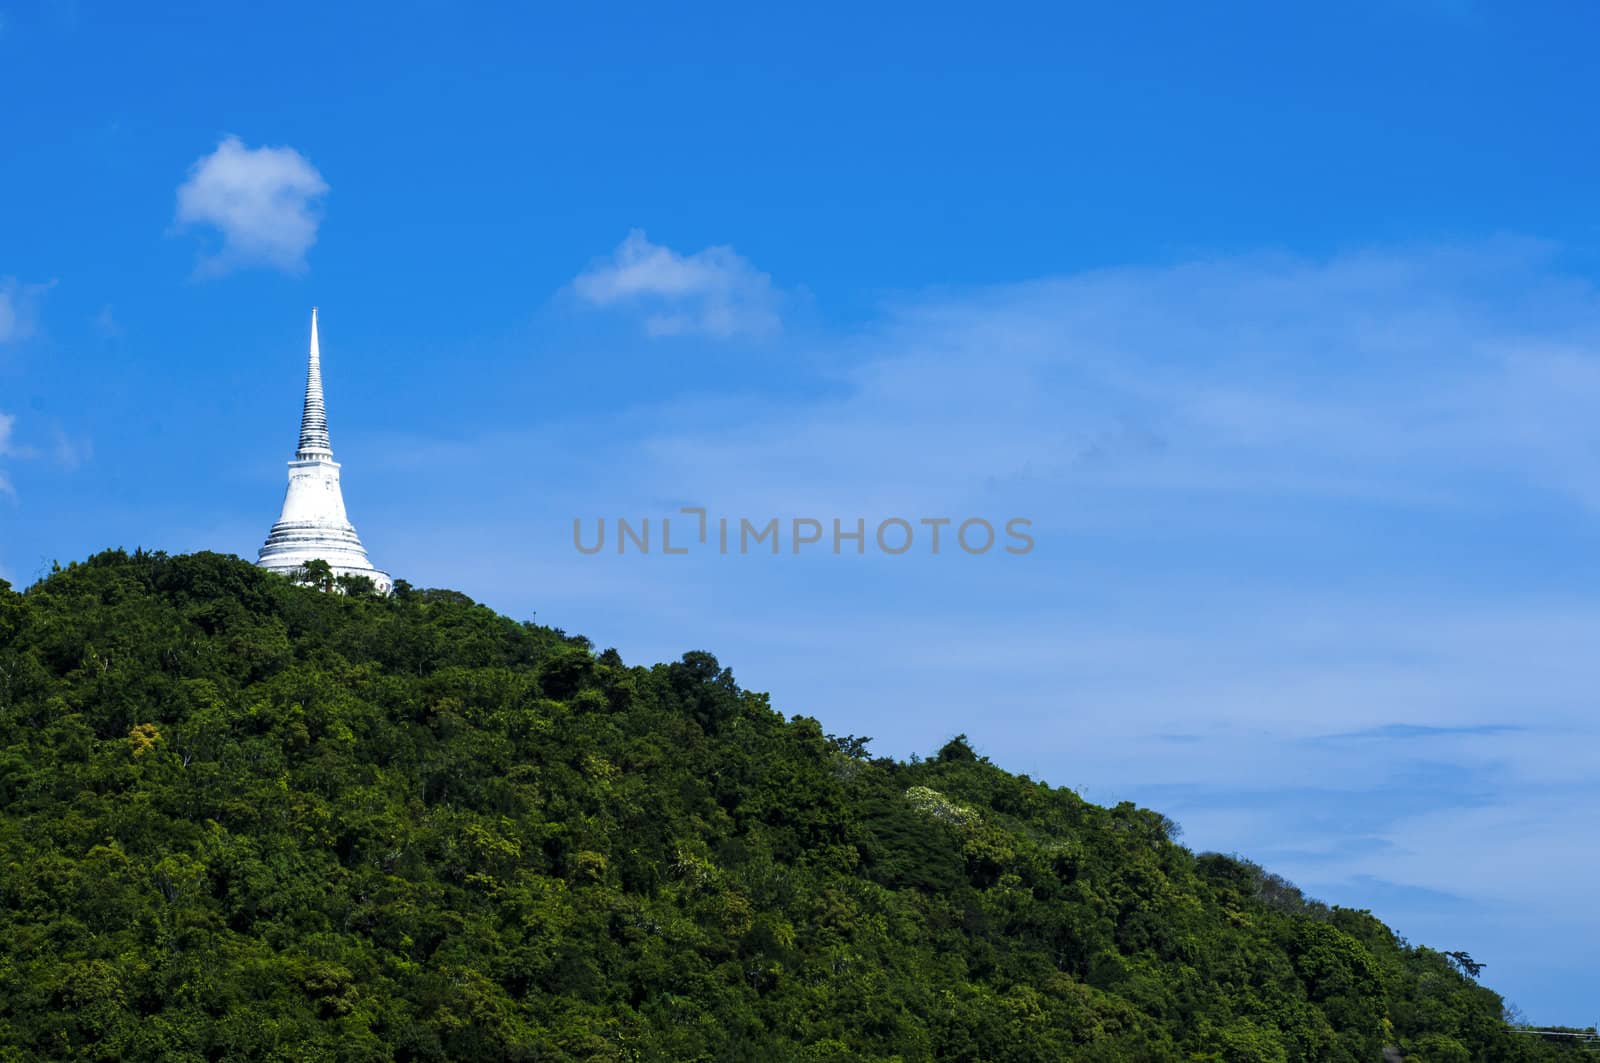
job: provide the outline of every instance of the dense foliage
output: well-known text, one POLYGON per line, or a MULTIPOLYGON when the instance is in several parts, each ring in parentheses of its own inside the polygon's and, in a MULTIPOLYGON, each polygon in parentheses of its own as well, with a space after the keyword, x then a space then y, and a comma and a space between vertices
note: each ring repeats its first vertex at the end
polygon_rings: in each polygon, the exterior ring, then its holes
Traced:
POLYGON ((642 669, 554 629, 509 621, 455 593, 399 587, 393 598, 321 593, 220 555, 169 556, 115 551, 66 567, 20 595, 0 581, 0 1059, 1058 1060, 1377 1061, 1390 1043, 1425 1061, 1532 1060, 1567 1052, 1507 1030, 1498 998, 1442 953, 1408 946, 1367 913, 1319 906, 1247 861, 1180 848, 1163 816, 1125 804, 1109 809, 993 766, 956 738, 929 760, 870 759, 863 740, 826 736, 813 719, 785 719, 705 653, 642 669))

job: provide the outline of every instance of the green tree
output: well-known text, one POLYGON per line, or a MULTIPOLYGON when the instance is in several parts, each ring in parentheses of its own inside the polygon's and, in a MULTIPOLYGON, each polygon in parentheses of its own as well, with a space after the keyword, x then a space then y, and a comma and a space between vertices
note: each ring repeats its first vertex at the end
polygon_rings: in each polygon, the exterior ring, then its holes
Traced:
POLYGON ((321 559, 312 559, 303 563, 293 576, 296 582, 328 592, 333 592, 335 585, 335 578, 329 563, 321 559))

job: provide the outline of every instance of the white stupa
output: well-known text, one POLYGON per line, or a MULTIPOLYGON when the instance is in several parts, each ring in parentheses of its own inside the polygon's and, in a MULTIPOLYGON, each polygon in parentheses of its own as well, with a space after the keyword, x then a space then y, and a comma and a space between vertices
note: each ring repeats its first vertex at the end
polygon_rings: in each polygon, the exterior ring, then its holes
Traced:
POLYGON ((281 512, 258 555, 257 565, 290 576, 308 561, 319 559, 327 563, 335 575, 359 575, 371 579, 380 593, 388 594, 394 585, 390 575, 373 567, 366 551, 347 516, 340 483, 340 465, 333 460, 326 418, 315 307, 312 312, 309 366, 299 443, 294 459, 288 463, 289 481, 281 512))

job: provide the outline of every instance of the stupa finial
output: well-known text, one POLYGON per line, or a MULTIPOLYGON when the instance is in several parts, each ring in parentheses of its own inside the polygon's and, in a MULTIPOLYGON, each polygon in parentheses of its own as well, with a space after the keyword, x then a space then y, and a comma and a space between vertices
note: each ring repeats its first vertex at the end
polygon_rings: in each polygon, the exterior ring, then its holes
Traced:
POLYGON ((331 457, 331 445, 328 432, 321 370, 317 320, 317 308, 313 307, 312 314, 308 372, 302 422, 297 456, 301 458, 321 456, 331 457))

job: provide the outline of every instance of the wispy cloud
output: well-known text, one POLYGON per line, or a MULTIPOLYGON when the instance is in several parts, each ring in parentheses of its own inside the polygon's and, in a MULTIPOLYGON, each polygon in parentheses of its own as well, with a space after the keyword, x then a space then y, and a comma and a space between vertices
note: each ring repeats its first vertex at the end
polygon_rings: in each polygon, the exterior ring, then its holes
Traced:
POLYGON ((292 272, 304 270, 306 252, 314 244, 321 218, 321 201, 330 188, 320 174, 302 154, 290 147, 247 148, 238 137, 228 136, 212 152, 193 163, 187 180, 178 188, 176 221, 180 227, 204 227, 215 231, 221 237, 221 247, 201 260, 202 273, 218 273, 245 266, 264 266, 292 272))
POLYGON ((15 296, 8 286, 0 283, 0 342, 8 342, 20 337, 21 327, 15 302, 15 296))
MULTIPOLYGON (((12 436, 15 423, 15 416, 0 412, 0 459, 9 458, 15 456, 13 452, 12 436)), ((0 467, 0 493, 15 498, 15 492, 4 467, 0 467)))
POLYGON ((94 329, 105 339, 110 340, 120 338, 125 331, 121 323, 117 318, 111 305, 107 303, 98 311, 93 320, 94 329))
POLYGON ((1410 255, 1357 255, 1325 262, 1271 259, 1222 261, 1173 268, 1111 271, 902 303, 865 333, 839 340, 827 361, 848 367, 818 399, 803 401, 707 397, 699 416, 663 415, 660 430, 642 443, 638 479, 658 493, 705 493, 710 482, 793 505, 940 504, 1013 496, 1071 525, 1145 519, 1148 505, 1191 495, 1189 520, 1230 519, 1258 507, 1264 520, 1298 519, 1308 505, 1386 505, 1418 512, 1484 508, 1504 490, 1537 492, 1600 514, 1600 422, 1590 414, 1600 403, 1600 301, 1586 286, 1545 272, 1536 248, 1440 252, 1410 255))
POLYGON ((573 281, 573 289, 580 299, 597 307, 620 307, 643 312, 645 331, 654 336, 698 334, 720 338, 770 335, 780 330, 779 297, 768 276, 728 246, 713 246, 688 256, 649 241, 643 230, 633 229, 610 257, 595 262, 573 281))
POLYGON ((20 341, 32 337, 36 331, 38 304, 43 294, 54 286, 54 281, 45 283, 23 284, 13 277, 0 277, 0 344, 20 341))
MULTIPOLYGON (((0 411, 0 460, 32 461, 37 460, 51 461, 58 469, 69 472, 78 468, 92 456, 93 448, 90 439, 74 439, 57 424, 50 429, 51 443, 48 449, 17 441, 15 430, 18 417, 0 411)), ((15 499, 16 491, 4 467, 0 467, 0 493, 15 499)))
POLYGON ((58 425, 52 428, 52 444, 48 455, 60 469, 70 472, 77 469, 92 458, 94 451, 92 440, 86 437, 74 438, 58 425))
POLYGON ((1482 724, 1463 726, 1436 726, 1399 723, 1393 723, 1356 731, 1333 734, 1315 739, 1315 741, 1337 741, 1384 742, 1394 740, 1420 740, 1468 736, 1490 736, 1519 733, 1527 729, 1519 725, 1509 724, 1482 724))

